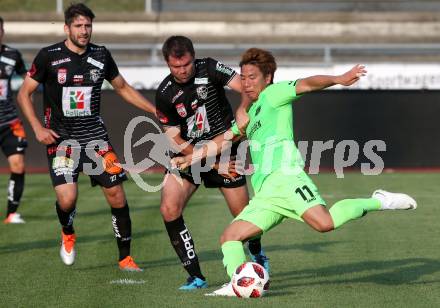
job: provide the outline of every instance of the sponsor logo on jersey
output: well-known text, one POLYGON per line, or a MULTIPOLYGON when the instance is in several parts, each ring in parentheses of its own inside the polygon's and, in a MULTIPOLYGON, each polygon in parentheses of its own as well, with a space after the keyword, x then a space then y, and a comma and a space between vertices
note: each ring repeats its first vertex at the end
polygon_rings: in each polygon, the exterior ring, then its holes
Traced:
POLYGON ((68 58, 65 58, 57 60, 51 62, 51 66, 55 66, 63 63, 71 62, 71 61, 70 57, 66 57, 68 58))
POLYGON ((90 57, 88 57, 87 60, 87 62, 101 69, 105 68, 104 67, 104 63, 98 61, 90 57))
POLYGON ((8 96, 8 80, 6 79, 0 79, 0 100, 6 100, 8 96))
POLYGON ((210 132, 210 127, 207 116, 206 109, 205 105, 198 107, 194 115, 190 117, 186 120, 187 124, 187 137, 190 138, 197 138, 201 137, 204 133, 210 132))
POLYGON ((15 66, 16 62, 15 60, 4 56, 1 56, 0 58, 0 62, 2 62, 9 65, 14 66, 15 66))
POLYGON ((198 97, 203 100, 206 100, 208 95, 208 88, 205 86, 201 86, 196 89, 196 90, 198 97))
POLYGON ((172 103, 174 104, 177 99, 184 93, 183 90, 179 90, 177 94, 172 98, 172 103))
POLYGON ((63 109, 64 116, 69 117, 76 117, 91 116, 91 97, 92 87, 63 87, 63 95, 62 99, 63 109))
POLYGON ((73 109, 84 109, 84 92, 80 91, 71 91, 69 92, 70 98, 70 108, 73 109))
POLYGON ((198 130, 203 130, 204 126, 204 118, 202 114, 200 113, 196 113, 196 125, 198 130))
POLYGON ((48 49, 48 53, 49 52, 61 51, 61 47, 56 47, 58 48, 48 49))
POLYGON ((196 110, 198 107, 198 101, 196 98, 192 103, 191 101, 191 106, 192 110, 196 110))
POLYGON ((66 83, 67 77, 67 69, 63 68, 59 68, 57 74, 58 83, 61 84, 62 84, 66 83))
POLYGON ((91 80, 95 83, 99 80, 101 73, 99 69, 91 69, 90 72, 90 80, 91 80))
POLYGON ((216 70, 227 75, 231 76, 234 72, 234 70, 226 66, 222 63, 221 62, 217 62, 216 66, 216 70))
POLYGON ((208 82, 208 78, 195 78, 194 83, 195 84, 199 85, 200 84, 207 84, 208 82))
POLYGON ((76 84, 80 83, 79 84, 83 82, 84 78, 83 79, 83 75, 74 75, 73 80, 74 83, 76 84))
POLYGON ((179 116, 184 117, 188 116, 187 115, 187 112, 185 107, 183 103, 178 103, 180 104, 176 104, 176 108, 179 115, 179 116))

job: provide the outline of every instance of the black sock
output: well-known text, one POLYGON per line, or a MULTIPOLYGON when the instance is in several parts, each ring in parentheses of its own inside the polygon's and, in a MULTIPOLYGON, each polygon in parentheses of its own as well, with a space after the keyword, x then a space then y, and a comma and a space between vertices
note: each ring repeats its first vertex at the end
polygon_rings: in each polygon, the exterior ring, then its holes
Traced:
POLYGON ((127 202, 123 208, 111 208, 112 220, 112 224, 114 232, 116 238, 119 251, 119 262, 125 258, 130 255, 131 233, 131 221, 129 213, 129 208, 127 202))
POLYGON ((185 224, 182 216, 173 221, 168 222, 164 221, 165 226, 169 236, 171 243, 180 259, 183 266, 190 276, 201 278, 203 281, 206 278, 202 275, 197 255, 195 252, 195 248, 194 243, 190 234, 185 224))
POLYGON ((260 253, 261 251, 261 237, 257 238, 255 238, 251 240, 248 241, 248 247, 251 254, 255 255, 260 253))
POLYGON ((8 190, 7 216, 12 213, 16 212, 19 205, 20 200, 22 196, 24 187, 24 173, 20 174, 15 173, 11 173, 9 181, 8 190))
POLYGON ((69 235, 74 234, 73 221, 76 213, 76 209, 75 207, 68 212, 63 211, 60 207, 57 201, 56 204, 56 209, 60 224, 61 224, 63 232, 65 235, 69 235))

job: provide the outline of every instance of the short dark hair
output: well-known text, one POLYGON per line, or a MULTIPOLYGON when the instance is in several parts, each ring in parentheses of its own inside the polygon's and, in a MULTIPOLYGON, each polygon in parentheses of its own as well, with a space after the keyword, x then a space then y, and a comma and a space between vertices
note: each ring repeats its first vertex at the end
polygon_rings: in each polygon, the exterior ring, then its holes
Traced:
POLYGON ((162 49, 162 53, 164 58, 167 63, 170 56, 179 58, 185 55, 185 53, 189 52, 193 58, 195 53, 192 41, 188 38, 184 36, 170 36, 164 43, 162 49))
POLYGON ((250 48, 242 54, 242 58, 239 64, 240 68, 244 65, 250 64, 258 67, 265 77, 266 76, 271 75, 271 83, 273 83, 274 76, 277 66, 275 59, 271 52, 262 49, 256 48, 250 48))
POLYGON ((81 15, 82 16, 89 17, 92 22, 95 17, 95 16, 91 9, 84 4, 82 3, 73 3, 65 10, 64 14, 65 22, 66 25, 70 25, 76 17, 81 15))

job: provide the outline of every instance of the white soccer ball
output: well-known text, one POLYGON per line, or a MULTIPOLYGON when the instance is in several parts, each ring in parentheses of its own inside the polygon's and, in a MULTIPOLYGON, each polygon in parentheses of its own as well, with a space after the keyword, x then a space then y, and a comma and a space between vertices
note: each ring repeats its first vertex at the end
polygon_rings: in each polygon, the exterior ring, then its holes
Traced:
POLYGON ((232 286, 233 290, 237 297, 250 298, 262 297, 269 288, 269 275, 265 268, 257 263, 251 262, 245 262, 237 268, 233 275, 232 280, 232 286))

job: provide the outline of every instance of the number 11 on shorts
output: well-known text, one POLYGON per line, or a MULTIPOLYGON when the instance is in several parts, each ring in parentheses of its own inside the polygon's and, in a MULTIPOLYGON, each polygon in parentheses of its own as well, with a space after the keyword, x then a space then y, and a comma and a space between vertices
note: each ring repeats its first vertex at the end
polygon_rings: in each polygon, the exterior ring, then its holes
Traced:
POLYGON ((310 189, 307 185, 303 185, 305 186, 299 187, 295 190, 295 193, 299 194, 302 198, 304 201, 308 202, 312 201, 316 199, 314 195, 310 189))

